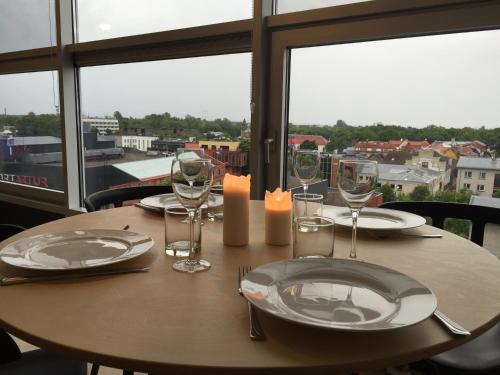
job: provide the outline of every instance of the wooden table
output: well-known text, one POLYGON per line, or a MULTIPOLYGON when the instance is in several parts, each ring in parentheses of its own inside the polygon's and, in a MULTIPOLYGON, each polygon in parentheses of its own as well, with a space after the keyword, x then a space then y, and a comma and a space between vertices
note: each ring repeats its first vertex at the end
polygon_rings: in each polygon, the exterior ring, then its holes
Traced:
MULTIPOLYGON (((425 358, 464 343, 467 339, 453 336, 432 318, 414 326, 378 333, 355 333, 331 331, 296 325, 260 313, 262 325, 269 339, 264 342, 254 342, 248 339, 248 313, 246 304, 237 292, 237 269, 239 265, 256 265, 291 257, 291 247, 272 247, 264 244, 263 202, 252 202, 251 219, 251 242, 248 247, 232 248, 222 246, 222 224, 207 222, 203 229, 203 258, 212 262, 212 270, 194 275, 178 273, 171 269, 173 259, 164 255, 163 218, 136 207, 119 208, 66 218, 37 227, 6 241, 2 245, 22 236, 81 228, 121 228, 128 223, 130 230, 150 234, 157 243, 145 259, 153 264, 150 272, 66 281, 0 287, 0 325, 19 337, 38 346, 91 362, 109 366, 153 373, 188 374, 261 373, 338 373, 380 368, 425 358)), ((421 231, 443 233, 443 239, 425 239, 396 236, 380 239, 361 235, 358 240, 358 255, 361 259, 386 266, 410 275, 432 289, 437 296, 440 310, 477 335, 499 321, 500 301, 500 261, 486 250, 452 234, 425 225, 421 231)), ((348 231, 336 231, 335 257, 347 257, 350 237, 348 231)), ((0 272, 9 272, 8 266, 0 263, 0 272)))

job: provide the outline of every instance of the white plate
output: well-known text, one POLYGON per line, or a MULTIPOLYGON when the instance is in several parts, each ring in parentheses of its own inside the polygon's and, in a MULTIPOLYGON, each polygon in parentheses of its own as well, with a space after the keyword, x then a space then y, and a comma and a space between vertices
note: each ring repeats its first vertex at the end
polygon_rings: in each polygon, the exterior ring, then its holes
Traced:
POLYGON ((23 268, 42 270, 69 270, 91 268, 120 262, 134 258, 148 251, 153 246, 154 242, 148 235, 121 230, 110 230, 93 229, 89 230, 79 230, 45 234, 22 239, 9 244, 0 251, 0 259, 11 265, 23 268))
POLYGON ((163 194, 144 198, 139 202, 146 206, 161 209, 172 206, 177 206, 181 205, 173 193, 168 194, 163 194))
POLYGON ((394 329, 419 323, 431 315, 437 307, 437 302, 433 293, 418 281, 391 269, 369 263, 343 259, 319 258, 310 258, 282 261, 261 266, 248 273, 242 280, 242 290, 245 297, 258 308, 283 319, 302 324, 332 329, 356 331, 376 331, 394 329))
MULTIPOLYGON (((167 207, 183 207, 172 192, 167 194, 163 194, 144 198, 139 202, 143 205, 155 209, 163 209, 167 207)), ((207 208, 207 204, 205 203, 201 206, 202 210, 207 208)))
MULTIPOLYGON (((377 208, 367 208, 362 208, 358 221, 358 228, 362 229, 381 230, 395 230, 415 228, 424 225, 426 222, 425 218, 415 214, 397 210, 377 208)), ((323 207, 323 215, 334 220, 337 225, 348 227, 352 227, 352 217, 350 209, 346 207, 326 206, 323 207)))

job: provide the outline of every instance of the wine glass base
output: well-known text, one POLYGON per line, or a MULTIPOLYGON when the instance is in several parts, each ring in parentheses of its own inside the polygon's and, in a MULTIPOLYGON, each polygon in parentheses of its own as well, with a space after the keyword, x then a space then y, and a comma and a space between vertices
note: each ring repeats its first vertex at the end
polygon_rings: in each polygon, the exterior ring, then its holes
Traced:
POLYGON ((173 269, 179 272, 192 273, 207 271, 211 266, 210 262, 203 260, 191 260, 186 259, 175 262, 173 265, 173 269))

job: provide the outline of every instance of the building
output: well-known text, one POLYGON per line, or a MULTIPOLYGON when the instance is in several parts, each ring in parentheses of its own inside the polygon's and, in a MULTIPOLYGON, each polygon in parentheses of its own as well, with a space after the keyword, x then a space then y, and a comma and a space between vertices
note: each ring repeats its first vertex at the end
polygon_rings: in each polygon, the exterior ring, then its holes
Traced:
POLYGON ((457 191, 461 189, 467 189, 481 196, 491 197, 498 190, 500 190, 500 159, 494 158, 466 157, 462 156, 458 161, 457 166, 457 191))
POLYGON ((205 151, 205 155, 225 164, 226 172, 236 175, 248 174, 248 152, 241 150, 236 150, 234 151, 223 149, 216 150, 208 149, 205 151))
POLYGON ((240 142, 236 141, 220 141, 204 140, 198 142, 198 147, 196 148, 203 148, 206 150, 223 150, 234 151, 238 150, 240 142))
POLYGON ((436 171, 440 173, 441 177, 440 190, 442 190, 450 184, 451 180, 452 164, 453 166, 452 160, 445 157, 441 155, 435 151, 431 149, 417 151, 419 152, 411 156, 411 159, 406 161, 405 165, 409 166, 413 166, 422 169, 426 169, 436 171))
POLYGON ((157 136, 129 135, 115 135, 116 143, 117 147, 132 148, 145 152, 149 150, 148 149, 152 148, 152 143, 160 138, 157 136))
POLYGON ((333 157, 334 155, 326 153, 321 153, 320 164, 320 170, 322 175, 322 179, 327 181, 327 186, 331 188, 332 179, 333 161, 333 157))
POLYGON ((324 153, 326 145, 328 143, 326 139, 322 136, 316 135, 291 134, 290 134, 288 136, 288 147, 293 150, 299 149, 301 144, 306 141, 313 142, 317 145, 319 151, 324 153))
POLYGON ((378 180, 381 185, 385 184, 389 184, 397 194, 409 194, 418 186, 425 185, 431 193, 435 193, 440 190, 441 178, 440 172, 429 169, 421 169, 417 167, 404 165, 404 166, 388 164, 379 164, 378 167, 379 176, 378 180))
POLYGON ((99 134, 103 134, 114 133, 119 131, 119 123, 117 119, 97 118, 82 118, 82 125, 84 132, 90 131, 92 128, 97 129, 99 134))
POLYGON ((379 153, 384 152, 397 151, 401 150, 403 145, 403 141, 394 140, 388 141, 371 141, 365 140, 367 141, 362 141, 356 142, 353 146, 355 151, 359 153, 379 153))

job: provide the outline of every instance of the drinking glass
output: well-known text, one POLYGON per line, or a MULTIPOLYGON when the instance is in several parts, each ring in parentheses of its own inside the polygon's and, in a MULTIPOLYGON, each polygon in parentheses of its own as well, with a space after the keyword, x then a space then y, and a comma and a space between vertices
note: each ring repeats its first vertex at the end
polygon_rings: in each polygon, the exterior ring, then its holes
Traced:
POLYGON ((204 158, 205 150, 202 148, 177 148, 176 151, 176 158, 178 159, 183 157, 182 154, 186 154, 185 157, 195 157, 196 159, 196 155, 200 158, 204 158))
POLYGON ((214 185, 211 189, 210 194, 207 201, 208 209, 207 217, 209 221, 223 220, 224 198, 224 194, 223 185, 214 185))
POLYGON ((296 150, 293 155, 293 167, 295 175, 299 179, 302 186, 303 186, 304 194, 307 194, 308 186, 314 179, 318 172, 320 164, 320 155, 319 151, 315 150, 296 150))
POLYGON ((211 160, 198 157, 189 157, 185 153, 184 156, 173 161, 171 171, 172 188, 179 202, 187 209, 188 213, 190 230, 189 243, 189 258, 174 262, 173 267, 176 271, 192 273, 208 270, 211 264, 208 261, 199 259, 200 251, 196 251, 194 230, 196 217, 201 206, 206 200, 209 194, 213 179, 213 172, 211 160))
POLYGON ((296 193, 298 194, 293 194, 293 218, 302 217, 322 216, 322 213, 324 197, 322 194, 296 193))
POLYGON ((293 242, 293 258, 319 257, 333 257, 334 247, 334 221, 330 218, 314 216, 315 217, 299 217, 294 219, 293 242))
POLYGON ((349 257, 356 260, 356 241, 357 223, 360 211, 366 205, 373 195, 377 184, 378 174, 378 167, 376 161, 366 160, 340 160, 338 165, 337 178, 338 188, 342 198, 350 208, 353 222, 352 229, 352 234, 351 251, 349 257))

